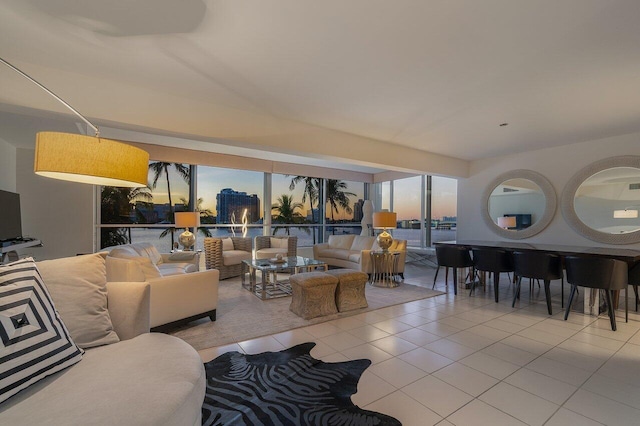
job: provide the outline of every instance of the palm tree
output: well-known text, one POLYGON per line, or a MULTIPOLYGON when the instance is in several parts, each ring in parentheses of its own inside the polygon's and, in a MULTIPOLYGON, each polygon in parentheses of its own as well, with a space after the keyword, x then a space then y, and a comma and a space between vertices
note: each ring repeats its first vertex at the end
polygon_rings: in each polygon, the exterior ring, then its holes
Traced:
MULTIPOLYGON (((197 199, 196 205, 194 211, 199 212, 201 220, 201 222, 203 218, 209 218, 214 216, 212 210, 208 209, 203 209, 202 206, 204 199, 201 197, 197 199)), ((211 232, 208 228, 204 227, 198 227, 197 229, 203 236, 208 237, 212 236, 211 232)), ((182 197, 180 199, 184 207, 184 211, 188 211, 189 207, 189 204, 186 198, 182 197)))
POLYGON ((353 210, 351 206, 349 197, 357 195, 351 192, 345 191, 348 187, 345 181, 333 179, 327 179, 326 184, 326 202, 330 205, 332 222, 335 222, 334 213, 338 213, 339 208, 343 209, 348 214, 352 214, 353 210))
MULTIPOLYGON (((156 188, 159 178, 164 174, 166 178, 169 207, 169 214, 166 220, 173 222, 174 216, 174 211, 171 193, 169 173, 169 169, 173 166, 179 175, 190 185, 191 176, 189 167, 179 163, 154 162, 149 164, 149 169, 153 171, 153 180, 151 186, 154 190, 156 188)), ((171 246, 174 247, 174 234, 175 228, 172 227, 164 231, 160 236, 160 238, 164 237, 167 233, 171 232, 171 246)))
MULTIPOLYGON (((303 208, 303 204, 298 202, 294 202, 293 197, 285 194, 277 199, 277 204, 272 205, 271 209, 277 213, 272 222, 287 224, 302 223, 304 220, 303 216, 295 210, 303 208)), ((273 235, 275 235, 278 230, 284 228, 287 235, 290 235, 290 227, 273 227, 273 235)), ((307 233, 310 231, 306 228, 301 228, 307 233)))
MULTIPOLYGON (((101 223, 108 224, 132 223, 130 212, 137 204, 141 204, 145 207, 150 206, 153 198, 149 187, 135 188, 128 188, 104 186, 101 191, 101 223)), ((101 228, 101 244, 102 248, 131 242, 131 227, 126 228, 101 228)), ((136 218, 132 222, 141 223, 145 223, 146 219, 143 213, 140 209, 135 209, 136 218)))
MULTIPOLYGON (((312 217, 312 224, 314 221, 314 215, 313 213, 314 203, 318 203, 318 206, 320 201, 319 199, 320 187, 322 183, 322 179, 318 178, 314 178, 305 176, 296 176, 292 178, 289 188, 292 192, 298 183, 304 182, 304 190, 302 198, 302 203, 306 202, 307 198, 309 199, 310 209, 312 217)), ((317 233, 313 232, 313 244, 317 243, 316 242, 316 234, 317 233)))

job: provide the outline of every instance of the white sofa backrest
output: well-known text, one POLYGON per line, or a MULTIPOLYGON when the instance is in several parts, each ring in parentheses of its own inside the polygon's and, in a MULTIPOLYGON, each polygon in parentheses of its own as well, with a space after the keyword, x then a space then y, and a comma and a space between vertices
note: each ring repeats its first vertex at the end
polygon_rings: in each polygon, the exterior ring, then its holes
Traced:
POLYGON ((348 250, 351 248, 355 235, 329 235, 328 242, 329 246, 332 248, 348 250))
POLYGON ((354 251, 371 250, 372 247, 375 241, 375 237, 369 236, 355 236, 355 237, 349 250, 354 251))

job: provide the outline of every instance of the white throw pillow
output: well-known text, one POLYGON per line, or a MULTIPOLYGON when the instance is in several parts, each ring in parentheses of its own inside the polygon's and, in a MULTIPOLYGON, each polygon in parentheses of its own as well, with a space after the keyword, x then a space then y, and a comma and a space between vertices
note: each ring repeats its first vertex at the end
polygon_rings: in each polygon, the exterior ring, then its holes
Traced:
POLYGON ((225 251, 234 250, 233 240, 231 238, 227 237, 228 238, 222 238, 222 250, 225 251))
POLYGON ((2 336, 2 344, 0 348, 0 403, 45 377, 71 366, 81 360, 83 352, 72 340, 67 329, 58 314, 33 260, 29 257, 0 267, 0 329, 2 336))
POLYGON ((113 329, 107 306, 106 272, 105 259, 99 253, 37 262, 38 269, 55 305, 57 310, 77 345, 82 348, 86 348, 119 342, 119 338, 113 329))
POLYGON ((273 248, 281 248, 288 249, 288 237, 280 238, 271 237, 270 240, 270 247, 273 248))

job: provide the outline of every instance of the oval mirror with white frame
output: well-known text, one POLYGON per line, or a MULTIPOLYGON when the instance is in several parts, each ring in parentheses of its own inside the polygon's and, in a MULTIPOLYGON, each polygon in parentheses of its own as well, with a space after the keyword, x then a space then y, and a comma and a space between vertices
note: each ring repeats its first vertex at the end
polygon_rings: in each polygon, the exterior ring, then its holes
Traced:
POLYGON ((556 193, 548 180, 538 173, 530 170, 514 170, 497 176, 488 186, 483 197, 484 204, 482 213, 483 219, 489 228, 500 236, 511 239, 522 239, 530 237, 542 231, 552 221, 556 208, 556 193))
POLYGON ((562 197, 562 210, 564 218, 572 228, 584 236, 595 241, 612 244, 628 244, 640 242, 640 220, 639 216, 640 206, 640 156, 622 156, 605 159, 594 163, 579 171, 566 185, 562 197))

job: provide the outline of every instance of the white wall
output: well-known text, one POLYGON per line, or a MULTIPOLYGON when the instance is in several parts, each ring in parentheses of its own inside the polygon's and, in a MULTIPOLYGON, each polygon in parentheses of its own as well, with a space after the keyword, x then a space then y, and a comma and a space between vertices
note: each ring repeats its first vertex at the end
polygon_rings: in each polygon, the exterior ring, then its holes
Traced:
POLYGON ((40 177, 33 172, 34 150, 30 149, 18 148, 16 163, 16 191, 21 195, 22 226, 24 235, 40 239, 43 243, 43 247, 36 247, 22 250, 19 255, 31 255, 40 260, 71 256, 82 253, 89 253, 93 252, 94 187, 90 185, 75 183, 40 177))
MULTIPOLYGON (((584 167, 595 161, 610 157, 624 155, 640 155, 640 133, 631 134, 573 144, 518 154, 473 161, 470 165, 470 178, 458 180, 458 208, 457 239, 462 240, 489 240, 496 241, 505 240, 494 233, 485 225, 481 217, 481 209, 483 205, 482 195, 489 183, 500 174, 517 169, 527 169, 535 171, 546 177, 554 187, 557 195, 558 206, 552 223, 538 235, 522 241, 527 242, 587 246, 605 246, 605 244, 594 242, 578 234, 565 222, 560 210, 560 198, 565 185, 574 174, 584 167)), ((624 246, 630 248, 640 248, 640 244, 624 246)))
POLYGON ((11 192, 16 192, 16 148, 10 144, 1 139, 0 140, 0 190, 3 190, 11 192))

